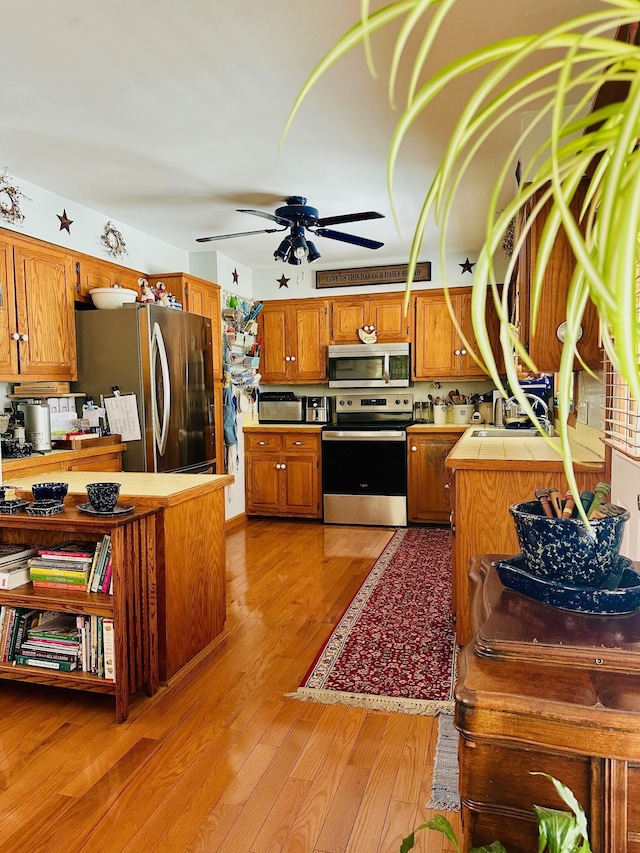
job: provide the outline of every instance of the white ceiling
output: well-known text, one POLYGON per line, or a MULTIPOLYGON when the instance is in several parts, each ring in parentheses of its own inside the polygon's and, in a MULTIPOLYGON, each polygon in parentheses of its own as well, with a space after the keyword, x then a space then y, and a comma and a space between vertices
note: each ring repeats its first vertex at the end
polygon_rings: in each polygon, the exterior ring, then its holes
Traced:
MULTIPOLYGON (((394 224, 386 187, 385 158, 395 116, 387 101, 383 71, 388 67, 390 34, 373 40, 382 80, 371 80, 360 49, 333 68, 304 104, 281 150, 278 142, 289 110, 306 75, 334 42, 359 17, 359 0, 110 0, 33 0, 4 4, 0 34, 3 79, 0 118, 0 168, 191 252, 219 250, 253 269, 269 266, 280 235, 264 234, 205 244, 195 243, 196 237, 267 228, 269 221, 234 210, 240 206, 272 212, 289 195, 303 195, 323 216, 377 209, 386 219, 342 225, 340 229, 386 243, 375 253, 322 237, 315 241, 323 257, 316 267, 405 260, 414 220, 452 124, 468 96, 463 85, 438 100, 403 149, 395 187, 401 234, 394 224)), ((460 0, 436 48, 436 62, 489 39, 545 28, 562 19, 602 7, 600 0, 460 0)), ((491 163, 510 148, 517 125, 486 147, 473 174, 464 183, 451 250, 466 255, 481 244, 491 163)), ((426 247, 436 249, 437 231, 429 231, 426 247)))

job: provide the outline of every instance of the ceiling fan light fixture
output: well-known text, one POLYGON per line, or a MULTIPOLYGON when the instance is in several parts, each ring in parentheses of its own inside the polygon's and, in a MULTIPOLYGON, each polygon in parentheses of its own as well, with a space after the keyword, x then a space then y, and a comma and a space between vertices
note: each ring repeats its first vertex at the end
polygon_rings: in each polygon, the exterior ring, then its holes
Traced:
POLYGON ((308 252, 307 254, 307 258, 308 264, 316 260, 322 256, 312 241, 308 240, 307 243, 308 252))
POLYGON ((280 244, 274 253, 274 259, 277 261, 284 262, 288 261, 291 254, 292 246, 292 240, 291 236, 287 236, 280 244))
POLYGON ((308 247, 307 242, 302 234, 300 233, 293 238, 292 245, 292 252, 295 257, 302 260, 308 255, 308 247))

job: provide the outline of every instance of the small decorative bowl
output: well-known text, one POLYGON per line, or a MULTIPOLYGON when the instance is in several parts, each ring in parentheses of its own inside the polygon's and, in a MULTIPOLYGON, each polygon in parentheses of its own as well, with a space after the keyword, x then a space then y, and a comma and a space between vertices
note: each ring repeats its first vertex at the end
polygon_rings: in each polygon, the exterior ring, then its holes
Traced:
POLYGON ((568 585, 536 576, 526 571, 525 563, 521 554, 509 559, 493 563, 503 585, 508 588, 544 604, 567 610, 590 614, 617 614, 633 612, 640 609, 640 574, 633 568, 633 561, 619 555, 615 569, 621 575, 617 589, 608 589, 568 585))
POLYGON ((91 504, 97 512, 102 512, 107 513, 113 511, 117 503, 120 490, 120 484, 113 482, 99 482, 95 483, 87 484, 86 488, 88 497, 91 504))
POLYGON ((62 503, 68 492, 68 484, 63 482, 34 483, 31 488, 34 501, 39 502, 45 500, 55 500, 62 503))
POLYGON ((597 587, 611 574, 619 554, 624 524, 631 516, 628 511, 614 517, 591 520, 589 528, 581 518, 549 518, 545 516, 539 500, 512 505, 510 510, 515 522, 516 531, 526 569, 531 574, 554 581, 575 586, 597 587))
POLYGON ((26 507, 26 511, 29 515, 38 516, 48 516, 62 513, 64 511, 64 507, 62 501, 54 499, 42 499, 44 500, 34 501, 33 503, 26 507))

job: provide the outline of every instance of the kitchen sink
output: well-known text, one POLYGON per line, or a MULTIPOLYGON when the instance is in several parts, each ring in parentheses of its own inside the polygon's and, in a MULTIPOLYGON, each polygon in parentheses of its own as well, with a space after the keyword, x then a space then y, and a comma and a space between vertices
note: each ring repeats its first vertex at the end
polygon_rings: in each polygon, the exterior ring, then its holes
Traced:
POLYGON ((471 433, 472 437, 485 438, 523 438, 527 437, 540 436, 540 433, 535 428, 513 429, 499 428, 478 429, 471 433))

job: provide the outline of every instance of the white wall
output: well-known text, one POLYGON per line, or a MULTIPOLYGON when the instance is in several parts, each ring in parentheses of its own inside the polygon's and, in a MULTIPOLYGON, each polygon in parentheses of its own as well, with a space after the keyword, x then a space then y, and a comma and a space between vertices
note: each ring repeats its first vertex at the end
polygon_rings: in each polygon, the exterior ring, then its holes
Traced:
MULTIPOLYGON (((264 299, 287 299, 320 297, 329 298, 341 295, 363 295, 370 291, 374 293, 397 292, 405 288, 402 284, 389 284, 366 287, 358 286, 315 289, 315 271, 336 268, 323 266, 317 262, 311 265, 304 264, 298 267, 285 263, 274 263, 268 267, 253 270, 253 290, 255 298, 264 299), (283 277, 289 280, 286 287, 281 287, 279 280, 283 277)), ((460 266, 468 256, 472 263, 476 263, 479 250, 470 250, 461 257, 461 253, 447 254, 445 261, 445 269, 446 279, 449 286, 471 286, 474 277, 468 273, 463 273, 460 266)), ((431 282, 417 282, 412 286, 412 290, 442 288, 444 281, 437 249, 432 252, 424 251, 423 259, 432 263, 431 282)), ((507 265, 506 259, 500 257, 495 260, 497 273, 499 278, 504 275, 507 265)), ((364 263, 345 265, 345 268, 377 265, 373 252, 369 264, 364 263)), ((396 260, 396 264, 407 264, 407 257, 396 260)))
POLYGON ((118 221, 112 220, 115 227, 121 232, 128 255, 117 259, 110 256, 101 242, 101 236, 110 217, 12 175, 14 182, 29 199, 21 199, 21 210, 25 217, 22 225, 13 225, 0 218, 0 226, 59 246, 104 259, 120 265, 152 274, 175 271, 188 271, 189 253, 118 221), (64 209, 73 222, 69 232, 61 230, 58 215, 62 215, 64 209))

